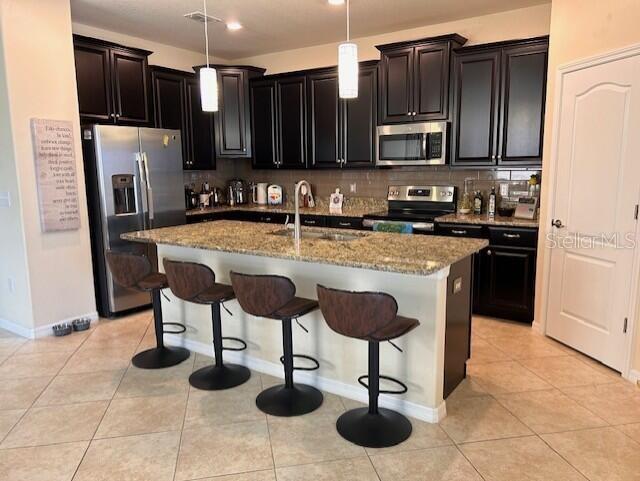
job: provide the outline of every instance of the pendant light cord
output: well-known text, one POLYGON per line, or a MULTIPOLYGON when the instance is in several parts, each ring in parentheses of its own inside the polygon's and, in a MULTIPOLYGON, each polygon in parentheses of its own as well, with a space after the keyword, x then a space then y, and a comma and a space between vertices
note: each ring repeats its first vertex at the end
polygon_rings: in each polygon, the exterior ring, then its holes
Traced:
POLYGON ((206 61, 206 65, 208 69, 209 67, 209 48, 208 27, 207 2, 207 0, 203 0, 204 8, 204 14, 205 20, 204 18, 205 40, 205 45, 206 61))
POLYGON ((346 32, 347 42, 351 41, 350 40, 350 21, 349 23, 350 15, 350 1, 346 0, 346 14, 347 12, 346 18, 347 16, 346 23, 346 32))

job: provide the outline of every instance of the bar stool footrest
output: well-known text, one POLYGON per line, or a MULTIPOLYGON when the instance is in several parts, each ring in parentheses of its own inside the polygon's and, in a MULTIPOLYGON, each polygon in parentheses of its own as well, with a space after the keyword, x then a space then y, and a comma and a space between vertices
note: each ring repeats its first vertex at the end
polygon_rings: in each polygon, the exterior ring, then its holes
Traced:
MULTIPOLYGON (((387 376, 380 375, 379 378, 396 384, 400 386, 400 389, 396 390, 379 390, 379 393, 383 394, 387 394, 398 395, 406 393, 408 391, 408 387, 404 383, 397 379, 387 376)), ((358 383, 367 389, 369 389, 368 383, 363 380, 368 379, 369 375, 363 375, 358 378, 358 383)))
MULTIPOLYGON (((294 354, 291 356, 295 359, 296 358, 304 359, 313 363, 313 366, 294 366, 292 370, 310 371, 314 371, 319 369, 320 365, 318 360, 312 357, 307 355, 298 354, 294 354)), ((284 365, 284 356, 280 356, 280 362, 284 365)))
POLYGON ((181 334, 185 332, 186 332, 186 327, 184 324, 175 322, 163 322, 162 327, 163 325, 163 334, 181 334), (175 330, 164 330, 165 326, 169 326, 178 328, 175 330))
POLYGON ((243 351, 247 349, 247 343, 243 340, 239 338, 228 336, 222 336, 222 340, 224 341, 226 340, 234 342, 241 344, 241 347, 227 347, 223 346, 223 350, 232 351, 243 351))

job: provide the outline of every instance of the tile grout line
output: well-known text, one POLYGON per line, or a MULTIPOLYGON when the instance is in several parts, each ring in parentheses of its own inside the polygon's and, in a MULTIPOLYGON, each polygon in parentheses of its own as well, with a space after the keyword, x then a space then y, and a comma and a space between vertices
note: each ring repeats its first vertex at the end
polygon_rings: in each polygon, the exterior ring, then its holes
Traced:
MULTIPOLYGON (((81 458, 74 471, 71 481, 75 479, 82 464, 90 448, 93 443, 95 436, 107 413, 109 409, 117 391, 122 383, 123 380, 131 364, 124 371, 116 388, 114 391, 100 420, 97 424, 92 437, 89 441, 85 450, 81 458)), ((136 351, 139 346, 144 338, 144 333, 136 347, 136 351)), ((85 339, 81 345, 87 340, 85 339)), ((88 335, 87 339, 90 337, 88 335)), ((146 335, 146 329, 145 332, 146 335)))
MULTIPOLYGON (((175 458, 173 480, 175 481, 177 472, 178 463, 182 446, 182 441, 184 429, 190 396, 191 390, 191 386, 189 385, 187 392, 186 402, 185 402, 182 422, 179 433, 178 447, 175 458)), ((192 353, 194 359, 193 360, 192 373, 195 366, 196 354, 192 353)))
MULTIPOLYGON (((269 446, 271 454, 273 466, 273 471, 275 480, 278 481, 278 477, 273 449, 273 445, 271 435, 269 420, 269 416, 263 413, 265 417, 265 421, 267 429, 268 436, 269 442, 269 446)), ((259 374, 260 380, 261 392, 265 390, 262 374, 259 374)))
MULTIPOLYGON (((577 467, 575 466, 559 452, 555 449, 540 435, 536 436, 552 451, 555 453, 570 466, 581 476, 586 480, 584 481, 589 481, 589 477, 584 473, 577 467)), ((591 428, 594 429, 599 429, 597 428, 591 428)), ((552 433, 555 434, 560 434, 558 433, 552 433)))
MULTIPOLYGON (((86 340, 90 336, 88 336, 72 351, 66 351, 71 353, 66 361, 52 377, 49 381, 35 398, 30 405, 24 412, 12 427, 0 441, 0 445, 4 442, 18 425, 25 417, 34 406, 37 401, 48 388, 51 384, 58 376, 67 363, 71 358, 80 348, 80 347, 86 340)), ((6 359, 0 364, 1 365, 16 354, 14 352, 6 359)))

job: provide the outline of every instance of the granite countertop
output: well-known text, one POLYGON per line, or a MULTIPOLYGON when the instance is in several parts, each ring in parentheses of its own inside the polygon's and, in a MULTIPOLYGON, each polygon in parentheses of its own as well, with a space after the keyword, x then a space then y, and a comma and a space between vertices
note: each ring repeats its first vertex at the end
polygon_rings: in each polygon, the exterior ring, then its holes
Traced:
POLYGON ((333 229, 303 228, 303 230, 356 235, 358 239, 350 241, 338 241, 303 238, 299 256, 295 251, 292 238, 270 234, 283 229, 280 225, 222 220, 215 222, 178 226, 122 234, 122 239, 136 242, 151 243, 286 259, 417 275, 428 275, 439 271, 487 246, 489 241, 476 239, 355 231, 333 229))
MULTIPOLYGON (((295 214, 295 207, 287 205, 275 206, 263 206, 252 204, 246 204, 244 205, 209 207, 211 208, 187 210, 186 216, 194 216, 219 213, 234 211, 244 211, 257 212, 274 213, 295 214)), ((375 212, 380 212, 380 209, 375 210, 365 207, 357 207, 343 208, 342 213, 330 213, 328 206, 319 206, 312 208, 308 208, 300 207, 300 215, 336 216, 339 217, 362 217, 367 214, 375 212)))
POLYGON ((512 217, 507 217, 495 216, 494 218, 490 218, 485 214, 481 215, 469 214, 461 214, 455 213, 438 217, 434 220, 437 222, 444 223, 474 224, 492 226, 508 226, 515 227, 538 228, 539 223, 537 219, 523 219, 512 217))
MULTIPOLYGON (((322 203, 313 208, 308 208, 300 207, 300 214, 305 215, 333 216, 342 217, 362 217, 367 214, 373 213, 386 212, 387 208, 386 205, 380 205, 365 203, 358 203, 354 205, 344 205, 342 213, 330 213, 328 204, 322 203)), ((237 205, 232 207, 224 205, 202 209, 199 208, 185 211, 187 216, 194 216, 219 213, 234 211, 244 211, 291 214, 295 214, 295 206, 291 204, 286 204, 274 206, 268 206, 252 204, 237 205)))

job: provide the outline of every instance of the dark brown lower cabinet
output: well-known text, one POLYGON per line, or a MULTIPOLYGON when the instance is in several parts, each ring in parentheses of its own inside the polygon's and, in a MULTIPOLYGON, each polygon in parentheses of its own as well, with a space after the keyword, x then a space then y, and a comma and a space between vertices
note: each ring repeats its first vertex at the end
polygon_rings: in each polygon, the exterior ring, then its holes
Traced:
POLYGON ((485 238, 489 240, 490 245, 474 256, 473 312, 477 314, 496 317, 509 320, 532 323, 534 314, 535 278, 538 230, 534 228, 524 228, 507 226, 501 227, 472 224, 438 223, 436 227, 436 234, 445 236, 485 238))
POLYGON ((536 248, 490 246, 478 254, 479 258, 478 267, 478 297, 476 305, 476 312, 480 314, 529 323, 533 321, 533 309, 535 286, 535 274, 536 248))

